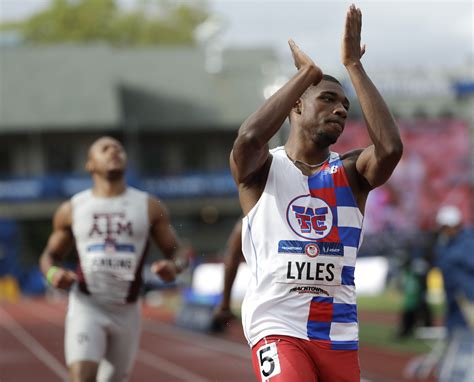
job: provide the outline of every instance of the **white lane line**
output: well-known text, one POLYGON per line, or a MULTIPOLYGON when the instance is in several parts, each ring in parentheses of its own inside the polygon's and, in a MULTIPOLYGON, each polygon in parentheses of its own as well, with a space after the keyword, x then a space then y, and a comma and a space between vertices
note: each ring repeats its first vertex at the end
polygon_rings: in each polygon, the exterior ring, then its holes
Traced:
MULTIPOLYGON (((208 335, 196 332, 170 325, 143 318, 143 330, 153 333, 161 335, 171 334, 172 337, 180 337, 182 341, 187 341, 191 336, 200 341, 196 345, 206 349, 220 352, 250 360, 251 358, 248 346, 239 344, 232 341, 219 338, 215 338, 208 335)), ((137 360, 149 366, 156 368, 169 374, 185 380, 186 381, 207 382, 209 381, 193 374, 173 363, 144 350, 140 349, 137 360)), ((45 305, 40 302, 33 301, 39 310, 48 311, 50 312, 64 309, 56 306, 45 305)), ((56 326, 63 327, 63 323, 61 324, 51 317, 46 317, 35 312, 34 315, 56 326)), ((361 382, 373 382, 369 379, 361 378, 361 382)), ((33 312, 29 311, 30 315, 33 312)))
POLYGON ((141 362, 151 367, 168 374, 181 379, 184 381, 201 382, 210 382, 210 380, 206 379, 201 376, 191 372, 184 368, 161 357, 159 357, 151 353, 141 349, 140 350, 137 357, 137 361, 141 362))
MULTIPOLYGON (((208 382, 210 381, 196 374, 192 373, 176 364, 142 349, 140 349, 137 357, 137 361, 175 377, 182 379, 183 381, 208 382)), ((49 309, 38 303, 37 310, 33 315, 46 321, 54 325, 62 327, 62 325, 47 315, 43 315, 37 312, 41 310, 44 312, 49 309)))
POLYGON ((68 373, 66 368, 50 353, 32 336, 8 314, 5 310, 0 307, 3 316, 7 318, 7 324, 3 325, 10 333, 39 359, 59 377, 64 381, 68 381, 68 373))
MULTIPOLYGON (((232 341, 224 339, 212 337, 208 335, 181 328, 175 326, 154 321, 150 321, 150 318, 143 321, 142 329, 145 331, 173 338, 179 338, 184 341, 189 341, 191 337, 199 341, 192 344, 200 347, 217 352, 226 353, 232 356, 240 357, 244 359, 251 360, 251 354, 248 346, 236 343, 232 341)), ((373 382, 370 380, 362 377, 360 382, 373 382)))
MULTIPOLYGON (((205 349, 225 353, 232 356, 236 356, 247 360, 251 360, 251 355, 250 348, 246 345, 237 343, 233 341, 219 338, 175 326, 170 324, 166 324, 143 317, 142 324, 142 330, 174 339, 176 337, 180 338, 181 340, 189 343, 190 339, 195 339, 195 345, 205 349)), ((39 302, 34 301, 36 308, 34 314, 40 318, 49 322, 54 325, 63 326, 63 322, 61 323, 57 322, 56 319, 47 314, 42 313, 46 311, 52 312, 58 308, 48 305, 46 306, 39 302)), ((34 312, 31 310, 30 314, 34 312)))
POLYGON ((208 335, 180 328, 167 324, 161 323, 147 319, 143 321, 142 327, 144 331, 167 337, 175 338, 179 338, 180 340, 188 342, 193 339, 195 340, 194 345, 216 352, 225 353, 232 356, 236 356, 247 360, 251 360, 251 352, 249 347, 245 345, 236 343, 232 341, 219 338, 212 337, 208 335))

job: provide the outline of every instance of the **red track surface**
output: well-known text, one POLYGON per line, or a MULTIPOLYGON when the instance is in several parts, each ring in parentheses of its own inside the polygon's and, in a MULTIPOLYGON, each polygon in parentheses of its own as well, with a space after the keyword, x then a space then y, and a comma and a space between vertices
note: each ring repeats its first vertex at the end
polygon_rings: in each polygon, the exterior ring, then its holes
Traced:
MULTIPOLYGON (((222 335, 207 335, 183 330, 172 325, 173 316, 155 308, 143 307, 143 325, 139 352, 131 378, 131 382, 161 381, 166 382, 210 382, 256 381, 251 367, 250 352, 245 342, 239 322, 234 324, 222 335)), ((67 380, 67 371, 64 365, 63 345, 64 321, 66 301, 48 303, 43 299, 24 299, 15 304, 5 303, 0 306, 0 382, 49 382, 67 380)), ((407 381, 400 375, 411 356, 390 353, 385 350, 362 347, 360 354, 361 364, 364 378, 373 382, 392 382, 407 381)))

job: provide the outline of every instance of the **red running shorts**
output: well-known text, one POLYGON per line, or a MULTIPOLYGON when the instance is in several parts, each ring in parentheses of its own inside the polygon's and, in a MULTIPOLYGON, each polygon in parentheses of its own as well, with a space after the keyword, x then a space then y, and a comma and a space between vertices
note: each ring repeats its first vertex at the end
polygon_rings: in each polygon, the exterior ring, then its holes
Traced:
POLYGON ((267 336, 259 341, 252 349, 252 363, 258 382, 360 382, 360 370, 358 350, 333 350, 325 348, 316 342, 287 336, 267 336))

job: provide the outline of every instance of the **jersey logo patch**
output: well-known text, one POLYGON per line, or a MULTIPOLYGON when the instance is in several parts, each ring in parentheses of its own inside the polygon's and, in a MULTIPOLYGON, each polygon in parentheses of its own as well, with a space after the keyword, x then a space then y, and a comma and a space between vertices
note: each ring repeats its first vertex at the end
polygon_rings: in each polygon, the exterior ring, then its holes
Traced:
POLYGON ((92 238, 93 237, 104 237, 108 240, 113 240, 114 236, 126 234, 130 237, 134 236, 133 235, 133 229, 131 221, 127 221, 125 213, 93 213, 93 221, 88 236, 92 238))
POLYGON ((324 200, 308 195, 302 195, 292 200, 289 204, 287 210, 287 220, 290 227, 298 236, 308 239, 313 240, 321 239, 327 236, 331 231, 333 223, 333 215, 329 206, 324 200))

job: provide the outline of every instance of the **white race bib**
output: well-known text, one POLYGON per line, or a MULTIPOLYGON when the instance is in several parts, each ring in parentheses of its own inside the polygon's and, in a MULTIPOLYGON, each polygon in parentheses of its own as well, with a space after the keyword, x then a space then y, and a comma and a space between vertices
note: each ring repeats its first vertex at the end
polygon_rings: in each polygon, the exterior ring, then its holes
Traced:
POLYGON ((84 271, 88 274, 95 273, 93 274, 104 273, 112 276, 115 278, 125 281, 132 281, 135 279, 135 275, 137 264, 137 256, 133 253, 128 253, 114 252, 110 253, 104 252, 89 252, 85 258, 84 271))
POLYGON ((279 358, 278 354, 277 343, 273 341, 273 343, 263 345, 256 352, 261 375, 262 377, 262 381, 266 381, 270 378, 275 376, 281 373, 279 358))
POLYGON ((312 285, 329 286, 337 286, 341 285, 342 270, 343 264, 343 248, 342 244, 334 243, 323 243, 311 241, 287 240, 281 240, 279 244, 278 252, 274 257, 273 265, 274 269, 273 273, 278 283, 285 284, 293 284, 310 286, 312 285))

